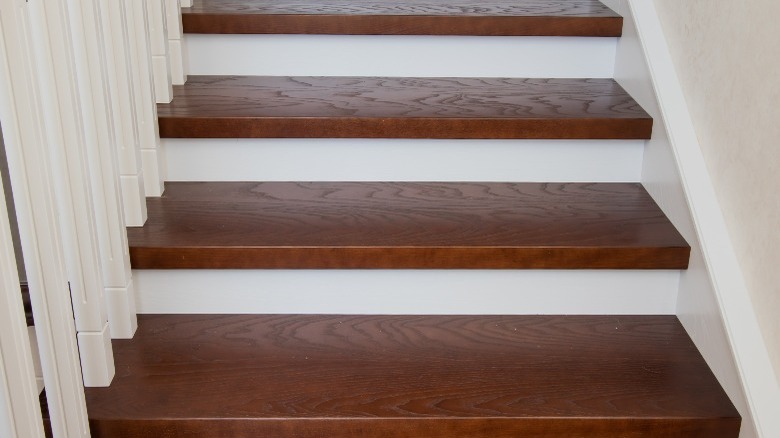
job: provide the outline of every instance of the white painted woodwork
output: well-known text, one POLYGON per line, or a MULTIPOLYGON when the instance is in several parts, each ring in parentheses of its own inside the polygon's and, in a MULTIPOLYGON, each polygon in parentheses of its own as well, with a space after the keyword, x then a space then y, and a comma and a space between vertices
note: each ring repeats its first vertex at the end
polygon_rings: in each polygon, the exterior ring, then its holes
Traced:
POLYGON ((181 0, 181 7, 191 7, 192 5, 192 0, 181 0))
POLYGON ((300 314, 321 313, 344 314, 674 314, 679 270, 637 271, 627 270, 320 270, 138 270, 134 272, 138 295, 138 313, 259 313, 300 314))
MULTIPOLYGON (((116 154, 117 131, 120 127, 118 118, 111 114, 111 94, 106 85, 110 83, 106 41, 111 36, 105 31, 101 18, 102 0, 80 0, 72 5, 80 5, 78 9, 72 7, 71 14, 81 14, 85 62, 89 68, 82 73, 82 91, 91 93, 91 117, 84 119, 84 123, 93 133, 87 149, 91 179, 96 228, 103 279, 104 300, 111 332, 113 338, 131 338, 137 327, 134 307, 117 307, 116 302, 134 301, 134 291, 125 289, 124 294, 128 296, 123 299, 116 297, 117 292, 131 284, 131 275, 117 159, 116 154)), ((90 107, 90 101, 85 101, 83 106, 90 107)))
MULTIPOLYGON (((132 72, 135 76, 133 92, 137 114, 138 131, 141 151, 149 151, 154 154, 159 153, 160 141, 157 120, 155 94, 151 60, 148 22, 147 1, 123 0, 128 22, 128 42, 131 46, 130 55, 132 72)), ((154 172, 159 166, 152 168, 143 167, 144 192, 145 196, 161 196, 163 189, 164 175, 154 172)), ((160 0, 155 3, 160 6, 160 0)), ((143 165, 143 159, 139 162, 143 165)))
POLYGON ((104 352, 112 352, 111 335, 109 328, 108 322, 106 322, 100 331, 79 332, 77 336, 81 361, 82 372, 84 379, 84 385, 87 387, 102 387, 109 386, 115 374, 115 368, 113 355, 108 355, 104 352))
POLYGON ((133 175, 120 174, 120 185, 124 207, 125 219, 126 226, 143 226, 147 217, 147 209, 145 200, 145 196, 143 172, 139 170, 137 174, 133 175))
POLYGON ((169 103, 172 99, 171 65, 168 47, 168 16, 167 5, 163 4, 168 0, 146 0, 148 19, 148 27, 152 67, 156 102, 161 103, 169 103))
POLYGON ((341 139, 163 139, 166 167, 165 172, 172 181, 448 181, 619 182, 640 181, 644 141, 602 140, 493 140, 341 139))
POLYGON ((94 197, 103 193, 100 187, 93 191, 92 169, 88 159, 88 150, 100 148, 95 122, 92 93, 94 85, 100 86, 99 78, 92 78, 88 60, 86 39, 94 37, 83 22, 80 5, 81 1, 53 0, 46 5, 47 21, 51 36, 50 40, 52 55, 52 75, 56 78, 59 108, 58 115, 51 120, 62 131, 62 147, 54 149, 54 163, 55 177, 59 180, 55 189, 60 212, 60 226, 67 229, 62 233, 74 312, 82 361, 109 364, 100 371, 94 367, 83 371, 84 383, 88 386, 108 386, 114 376, 113 355, 110 343, 99 350, 82 345, 81 340, 103 332, 107 322, 100 254, 96 227, 94 197))
POLYGON ((105 291, 106 295, 106 302, 108 317, 110 325, 111 337, 115 339, 128 339, 132 338, 138 326, 136 314, 136 296, 133 279, 129 277, 125 286, 106 287, 105 291))
POLYGON ((780 436, 780 419, 777 415, 777 408, 780 404, 780 390, 759 331, 757 320, 716 198, 658 18, 652 3, 632 0, 612 0, 604 2, 629 18, 617 53, 616 78, 658 122, 646 150, 642 180, 656 200, 692 246, 691 266, 681 277, 677 313, 692 338, 743 417, 742 438, 780 436))
MULTIPOLYGON (((21 238, 33 309, 52 426, 54 435, 72 438, 89 436, 89 432, 72 305, 69 292, 62 232, 59 222, 59 211, 54 188, 57 183, 52 161, 56 155, 52 149, 62 146, 61 129, 53 120, 58 110, 56 81, 52 74, 52 49, 45 8, 51 4, 38 1, 2 0, 0 6, 3 30, 3 42, 0 46, 0 111, 21 238)), ((27 336, 15 336, 27 344, 27 336)))
POLYGON ((136 79, 131 58, 130 38, 128 32, 128 20, 125 11, 124 0, 101 2, 101 21, 108 40, 104 47, 106 51, 110 96, 110 115, 116 123, 115 143, 121 183, 122 202, 126 226, 142 226, 146 219, 146 209, 142 167, 140 158, 139 117, 133 93, 136 79))
POLYGON ((168 50, 170 61, 172 81, 174 85, 182 85, 186 82, 187 76, 184 64, 183 36, 181 10, 182 5, 179 0, 162 0, 165 2, 168 36, 168 50))
POLYGON ((554 78, 569 77, 610 78, 613 72, 616 38, 419 36, 263 35, 221 35, 185 34, 187 73, 193 75, 254 75, 393 76, 450 77, 457 76, 480 77, 541 77, 554 78))
POLYGON ((39 394, 43 391, 44 387, 42 366, 38 349, 37 335, 36 335, 34 326, 28 326, 27 329, 31 353, 32 357, 34 374, 37 388, 39 394))
MULTIPOLYGON (((36 371, 40 369, 39 361, 36 370, 36 346, 30 340, 24 314, 14 249, 12 243, 10 220, 6 209, 2 207, 7 204, 0 179, 0 436, 11 438, 40 438, 44 437, 38 394, 36 371)), ((7 10, 3 4, 0 8, 0 55, 4 52, 5 38, 3 21, 14 18, 7 16, 7 10)), ((0 98, 0 107, 5 107, 8 102, 0 98)), ((0 72, 0 80, 4 79, 5 74, 0 72)), ((3 108, 0 117, 6 112, 3 108)))

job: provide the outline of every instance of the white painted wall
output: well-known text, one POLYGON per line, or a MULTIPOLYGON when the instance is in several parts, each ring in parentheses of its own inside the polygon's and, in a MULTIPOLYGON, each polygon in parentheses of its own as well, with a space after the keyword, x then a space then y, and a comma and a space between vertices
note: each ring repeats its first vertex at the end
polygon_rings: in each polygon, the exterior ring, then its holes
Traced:
POLYGON ((780 3, 775 0, 654 0, 700 143, 702 151, 738 257, 776 374, 780 376, 780 295, 780 268, 780 198, 776 192, 780 185, 780 111, 775 103, 780 96, 780 51, 777 44, 780 39, 780 28, 776 24, 780 11, 780 3))

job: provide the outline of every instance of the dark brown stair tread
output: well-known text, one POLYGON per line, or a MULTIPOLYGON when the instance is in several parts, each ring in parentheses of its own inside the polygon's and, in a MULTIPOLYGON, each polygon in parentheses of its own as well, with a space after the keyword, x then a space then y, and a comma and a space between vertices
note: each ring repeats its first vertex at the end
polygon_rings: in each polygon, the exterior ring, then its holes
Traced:
POLYGON ((174 98, 171 103, 157 105, 161 137, 205 137, 228 138, 244 137, 305 138, 565 138, 569 139, 596 138, 646 139, 650 137, 653 119, 612 79, 554 79, 321 77, 216 76, 190 76, 186 85, 174 87, 174 98))
POLYGON ((660 268, 681 269, 687 267, 689 246, 639 183, 517 183, 268 182, 168 182, 162 198, 148 198, 148 221, 144 227, 127 229, 133 268, 619 268, 660 268))
POLYGON ((738 437, 740 418, 675 316, 358 316, 288 315, 141 315, 134 340, 113 340, 117 374, 109 388, 86 388, 86 395, 93 436, 424 437, 622 437, 633 436, 738 437))
POLYGON ((549 36, 620 36, 622 29, 622 18, 597 0, 420 0, 381 0, 367 1, 329 0, 195 0, 193 7, 183 9, 183 31, 190 33, 285 34, 428 35, 510 35, 549 36))

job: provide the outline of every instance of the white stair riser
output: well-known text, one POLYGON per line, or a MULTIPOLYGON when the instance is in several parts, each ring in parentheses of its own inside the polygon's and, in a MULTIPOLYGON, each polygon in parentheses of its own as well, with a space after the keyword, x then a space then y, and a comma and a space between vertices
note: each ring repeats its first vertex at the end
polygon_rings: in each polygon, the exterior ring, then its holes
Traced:
POLYGON ((436 181, 613 182, 635 182, 640 180, 644 141, 602 140, 414 140, 367 139, 164 139, 163 144, 167 181, 436 181))
POLYGON ((607 78, 613 76, 617 38, 524 37, 388 36, 270 35, 212 35, 190 34, 185 39, 187 54, 187 72, 193 75, 262 75, 361 76, 488 77, 607 78))
POLYGON ((315 313, 338 314, 675 314, 679 271, 671 270, 638 271, 630 270, 295 270, 136 270, 133 277, 137 285, 139 313, 231 313, 306 314, 315 313))

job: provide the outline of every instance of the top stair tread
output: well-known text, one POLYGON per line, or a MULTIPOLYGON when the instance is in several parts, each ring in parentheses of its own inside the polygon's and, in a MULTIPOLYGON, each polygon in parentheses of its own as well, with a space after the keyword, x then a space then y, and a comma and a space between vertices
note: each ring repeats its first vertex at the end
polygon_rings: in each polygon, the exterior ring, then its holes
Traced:
POLYGON ((357 1, 341 0, 195 0, 192 8, 183 8, 183 29, 187 33, 286 34, 458 35, 535 35, 558 36, 620 36, 622 28, 622 17, 597 0, 408 0, 357 1))
POLYGON ((157 105, 161 137, 225 137, 380 138, 566 138, 570 139, 593 138, 648 139, 652 128, 652 119, 628 93, 612 79, 451 78, 261 76, 191 76, 185 85, 175 87, 173 102, 157 105))

